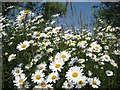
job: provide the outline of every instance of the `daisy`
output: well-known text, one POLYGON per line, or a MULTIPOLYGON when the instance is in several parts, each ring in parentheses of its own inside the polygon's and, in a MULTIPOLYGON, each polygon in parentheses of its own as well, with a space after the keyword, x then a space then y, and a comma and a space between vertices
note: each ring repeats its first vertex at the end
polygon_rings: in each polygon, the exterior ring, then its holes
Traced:
POLYGON ((60 32, 58 31, 62 28, 60 27, 56 27, 51 31, 54 33, 60 32))
POLYGON ((97 80, 97 77, 93 77, 95 78, 88 78, 88 81, 90 85, 92 85, 93 88, 100 88, 97 86, 100 86, 101 82, 98 78, 97 80))
POLYGON ((81 78, 80 76, 77 82, 77 84, 75 88, 81 88, 86 85, 87 81, 87 77, 86 76, 82 76, 81 78))
POLYGON ((38 84, 42 82, 43 80, 44 82, 44 78, 43 77, 45 76, 43 72, 39 70, 37 70, 34 75, 34 73, 33 73, 31 78, 33 82, 38 84))
POLYGON ((29 88, 30 84, 29 86, 29 82, 25 81, 27 82, 25 82, 18 87, 19 88, 29 88))
POLYGON ((109 49, 109 47, 107 46, 103 47, 106 49, 109 49))
POLYGON ((36 30, 33 34, 32 38, 37 38, 38 39, 44 35, 44 34, 37 31, 36 30))
POLYGON ((74 86, 75 85, 71 82, 67 81, 66 80, 63 84, 62 88, 69 89, 73 88, 74 86))
POLYGON ((69 61, 68 60, 71 56, 67 51, 63 51, 61 52, 56 54, 55 58, 60 58, 65 61, 69 61))
POLYGON ((18 15, 16 20, 19 21, 20 21, 25 18, 24 17, 23 15, 18 15))
POLYGON ((104 61, 109 62, 111 60, 109 55, 104 55, 101 57, 104 61))
POLYGON ((44 37, 47 38, 51 37, 51 32, 46 33, 48 34, 44 34, 44 37))
POLYGON ((111 66, 112 65, 117 68, 118 68, 118 67, 117 63, 113 62, 111 62, 111 66))
POLYGON ((37 60, 41 59, 42 55, 40 54, 36 54, 38 55, 35 55, 34 59, 39 59, 37 60))
MULTIPOLYGON (((47 87, 47 82, 46 81, 47 80, 43 81, 39 84, 40 88, 44 88, 46 89, 47 87)), ((43 89, 43 90, 44 90, 45 89, 43 89)))
POLYGON ((71 58, 72 63, 73 62, 76 62, 78 59, 76 56, 75 58, 71 58))
POLYGON ((32 59, 32 63, 35 64, 37 63, 38 59, 32 59))
POLYGON ((53 70, 51 71, 60 71, 61 73, 61 69, 64 67, 62 67, 64 64, 65 63, 61 60, 62 61, 56 60, 51 63, 50 64, 49 68, 53 70))
POLYGON ((20 69, 22 68, 17 67, 16 68, 15 67, 13 71, 12 69, 12 74, 15 76, 21 75, 20 74, 24 71, 20 69))
POLYGON ((41 71, 45 70, 47 65, 48 64, 42 63, 38 65, 37 64, 37 69, 41 71))
POLYGON ((26 81, 27 77, 26 78, 25 74, 21 73, 23 74, 20 74, 20 76, 15 76, 15 80, 12 81, 15 83, 14 85, 19 87, 21 85, 26 81))
POLYGON ((88 76, 92 76, 93 72, 92 73, 89 69, 88 71, 88 76))
POLYGON ((84 63, 85 61, 85 59, 78 59, 79 64, 80 63, 84 63))
POLYGON ((109 70, 107 70, 106 73, 107 76, 113 76, 113 72, 109 70))
POLYGON ((52 73, 48 75, 47 82, 51 82, 49 83, 53 82, 56 83, 56 81, 60 79, 58 73, 59 72, 52 72, 52 73))
POLYGON ((49 59, 51 62, 56 60, 55 59, 55 58, 51 56, 50 55, 49 59))
POLYGON ((53 16, 53 17, 57 17, 61 14, 56 14, 54 15, 53 16))
POLYGON ((75 66, 73 67, 72 67, 67 71, 65 76, 68 81, 72 81, 76 83, 77 82, 79 77, 80 77, 84 74, 81 72, 84 70, 80 67, 75 66))
POLYGON ((113 52, 117 55, 120 55, 120 51, 118 49, 113 52))
POLYGON ((31 68, 33 64, 31 61, 29 65, 28 63, 25 67, 27 69, 31 68))
POLYGON ((53 28, 51 27, 47 27, 46 26, 45 31, 47 31, 51 29, 53 28))
POLYGON ((54 48, 50 48, 47 50, 48 53, 52 53, 53 49, 54 48))
POLYGON ((70 34, 64 34, 66 35, 62 37, 67 40, 68 39, 69 39, 74 35, 70 34))
POLYGON ((29 41, 25 41, 22 43, 18 44, 17 49, 20 51, 24 50, 30 46, 30 45, 29 41))
POLYGON ((8 60, 9 62, 13 60, 14 58, 15 60, 16 54, 11 54, 8 58, 8 60))
POLYGON ((52 21, 51 24, 54 24, 55 22, 56 21, 52 21))

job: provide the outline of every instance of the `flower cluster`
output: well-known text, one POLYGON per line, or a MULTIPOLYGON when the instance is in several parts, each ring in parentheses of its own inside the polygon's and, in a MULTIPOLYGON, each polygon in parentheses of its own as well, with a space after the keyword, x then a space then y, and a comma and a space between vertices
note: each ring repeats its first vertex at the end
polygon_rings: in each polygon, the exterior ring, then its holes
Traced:
MULTIPOLYGON (((60 26, 55 26, 55 21, 47 21, 47 23, 45 23, 43 17, 42 19, 42 15, 40 16, 35 17, 33 13, 28 10, 25 10, 20 12, 22 14, 17 16, 16 22, 12 24, 15 28, 15 29, 8 32, 6 30, 6 36, 4 33, 3 38, 5 42, 4 48, 8 48, 12 51, 5 50, 5 57, 9 57, 8 58, 9 63, 13 63, 15 67, 12 68, 12 74, 14 75, 14 79, 13 81, 14 85, 18 88, 31 88, 31 87, 36 89, 39 88, 68 88, 66 89, 76 88, 78 89, 84 87, 87 85, 93 86, 91 87, 96 88, 102 87, 103 84, 106 77, 103 81, 103 77, 112 76, 117 75, 115 74, 114 74, 118 68, 117 62, 117 56, 120 55, 120 52, 118 48, 118 41, 117 39, 112 32, 114 32, 116 28, 112 28, 112 26, 109 26, 105 28, 102 27, 94 28, 94 31, 98 32, 97 34, 93 34, 91 30, 83 29, 79 28, 74 31, 72 29, 63 30, 63 27, 59 25, 60 26), (32 18, 26 18, 29 20, 25 21, 24 20, 27 15, 34 17, 32 18), (12 35, 11 36, 10 38, 8 34, 12 35)), ((58 19, 59 14, 57 14, 52 17, 57 17, 58 19)))

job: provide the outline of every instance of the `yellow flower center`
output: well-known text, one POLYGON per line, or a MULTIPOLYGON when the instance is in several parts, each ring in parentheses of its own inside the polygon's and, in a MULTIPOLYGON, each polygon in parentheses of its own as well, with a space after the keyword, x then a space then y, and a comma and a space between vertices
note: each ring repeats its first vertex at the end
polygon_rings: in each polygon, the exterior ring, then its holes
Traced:
POLYGON ((49 34, 46 35, 49 36, 49 34))
POLYGON ((40 59, 39 55, 37 58, 38 59, 40 59))
POLYGON ((99 49, 98 45, 97 47, 96 45, 95 48, 99 49))
POLYGON ((105 58, 108 59, 108 57, 105 58))
POLYGON ((29 64, 28 67, 31 67, 31 64, 29 64))
POLYGON ((19 73, 19 70, 16 70, 16 73, 19 73))
POLYGON ((60 66, 60 64, 56 64, 55 67, 55 68, 59 68, 60 66))
POLYGON ((95 81, 93 81, 93 83, 95 86, 97 82, 95 81))
POLYGON ((55 29, 56 33, 59 29, 55 29))
POLYGON ((118 53, 119 53, 119 51, 115 51, 118 53))
POLYGON ((43 19, 40 19, 40 21, 43 21, 43 19))
POLYGON ((45 67, 41 66, 40 69, 41 70, 45 67))
POLYGON ((36 37, 39 37, 40 35, 41 34, 36 34, 36 37))
POLYGON ((70 35, 68 35, 67 38, 70 38, 70 35))
POLYGON ((73 77, 77 77, 78 75, 77 71, 76 73, 75 71, 72 75, 73 77))
POLYGON ((66 58, 66 56, 64 55, 62 55, 61 58, 66 58))
POLYGON ((21 19, 20 20, 24 18, 24 16, 23 16, 19 18, 21 19))
POLYGON ((72 85, 68 84, 66 85, 69 87, 72 85))
POLYGON ((79 62, 82 62, 82 60, 79 60, 79 62))
POLYGON ((29 13, 29 10, 25 10, 24 13, 29 13))
POLYGON ((91 57, 94 58, 93 54, 91 57))
POLYGON ((37 79, 39 80, 41 77, 40 75, 37 75, 36 78, 37 79))
POLYGON ((81 46, 82 46, 82 44, 78 45, 81 46))
POLYGON ((52 79, 53 81, 56 77, 54 74, 52 77, 52 79))
POLYGON ((49 50, 50 53, 52 50, 49 50))
POLYGON ((80 85, 84 83, 83 82, 81 79, 79 82, 80 85))
POLYGON ((44 44, 42 44, 42 46, 47 46, 44 44))
POLYGON ((23 81, 23 79, 19 79, 19 83, 22 83, 23 81))
POLYGON ((2 29, 0 26, 0 31, 2 29))
POLYGON ((11 59, 15 58, 13 57, 15 56, 11 56, 11 59))
POLYGON ((56 58, 52 58, 53 62, 55 59, 56 58))
POLYGON ((27 46, 24 44, 20 47, 25 48, 27 46))
POLYGON ((46 84, 45 83, 41 83, 42 88, 43 87, 46 87, 46 84))

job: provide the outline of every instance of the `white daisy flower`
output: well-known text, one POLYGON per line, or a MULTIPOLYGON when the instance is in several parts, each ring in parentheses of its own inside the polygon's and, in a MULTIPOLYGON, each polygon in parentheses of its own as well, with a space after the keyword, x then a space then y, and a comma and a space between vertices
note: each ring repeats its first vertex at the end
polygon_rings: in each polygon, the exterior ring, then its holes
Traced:
POLYGON ((38 55, 35 55, 34 59, 41 59, 42 55, 40 54, 36 54, 38 55))
POLYGON ((20 88, 29 88, 30 84, 29 86, 29 82, 25 81, 27 82, 25 82, 19 86, 17 87, 20 88))
POLYGON ((70 34, 64 34, 66 35, 62 37, 65 39, 69 39, 74 35, 70 34))
POLYGON ((77 82, 79 77, 80 77, 84 74, 81 72, 84 70, 80 67, 75 66, 73 67, 72 67, 67 71, 65 76, 68 81, 72 81, 76 83, 77 82))
POLYGON ((62 88, 69 89, 73 88, 74 86, 73 82, 65 81, 63 84, 62 88))
POLYGON ((22 21, 20 20, 24 19, 24 15, 18 15, 16 20, 18 21, 22 21))
POLYGON ((92 73, 89 69, 88 72, 88 76, 92 76, 93 75, 93 71, 92 73))
POLYGON ((87 77, 86 76, 82 76, 81 78, 80 76, 77 82, 77 84, 75 88, 81 88, 86 85, 87 81, 87 77))
POLYGON ((27 69, 31 68, 33 64, 31 61, 29 65, 28 63, 25 67, 27 69))
POLYGON ((113 76, 113 72, 109 70, 107 70, 106 73, 107 76, 113 76))
POLYGON ((8 58, 8 60, 9 62, 13 60, 14 58, 15 60, 16 54, 11 54, 8 58))
POLYGON ((104 55, 101 57, 104 61, 109 62, 111 60, 109 55, 105 55, 107 54, 104 55))
POLYGON ((113 52, 117 55, 120 55, 120 51, 118 49, 113 52))
POLYGON ((53 48, 49 48, 47 51, 49 54, 51 52, 52 54, 53 48))
POLYGON ((51 24, 54 24, 55 22, 56 21, 52 21, 51 24))
POLYGON ((84 63, 85 61, 85 59, 78 59, 79 64, 80 63, 84 63))
POLYGON ((46 31, 50 30, 51 29, 52 29, 51 25, 50 27, 46 27, 45 30, 46 31))
POLYGON ((54 15, 53 16, 53 17, 57 17, 61 14, 56 14, 54 15))
POLYGON ((25 41, 22 43, 18 44, 17 49, 20 51, 24 50, 30 46, 30 45, 29 41, 25 41))
POLYGON ((41 71, 45 70, 47 65, 48 64, 42 63, 38 65, 37 64, 37 69, 41 71))
POLYGON ((102 82, 98 79, 96 78, 98 77, 93 77, 95 78, 88 78, 88 81, 90 85, 92 85, 93 88, 99 88, 99 87, 101 83, 102 82))
POLYGON ((49 76, 48 74, 47 82, 51 82, 49 83, 53 82, 56 83, 57 80, 60 79, 58 73, 59 72, 52 72, 49 76))
POLYGON ((32 38, 36 38, 39 39, 39 38, 44 36, 44 33, 41 33, 37 31, 36 30, 33 34, 32 38))
POLYGON ((17 67, 16 68, 15 67, 13 71, 12 69, 12 74, 15 76, 21 75, 20 74, 24 71, 20 69, 22 68, 17 67))
POLYGON ((25 74, 21 73, 23 74, 18 75, 20 76, 15 76, 15 80, 12 81, 15 83, 14 85, 19 87, 21 85, 26 81, 27 77, 26 78, 25 74))
POLYGON ((62 67, 64 64, 65 63, 61 60, 62 61, 56 60, 51 63, 50 64, 49 68, 53 70, 51 71, 60 71, 61 73, 61 69, 64 67, 62 67))
POLYGON ((60 32, 58 31, 62 28, 60 27, 56 27, 51 31, 54 33, 60 32))
POLYGON ((39 70, 37 70, 34 75, 34 73, 33 73, 31 78, 33 82, 38 84, 42 82, 43 80, 44 82, 44 78, 43 77, 45 76, 43 72, 39 70))
POLYGON ((55 58, 61 59, 65 61, 69 61, 68 60, 71 56, 67 51, 63 51, 61 52, 56 54, 55 58))

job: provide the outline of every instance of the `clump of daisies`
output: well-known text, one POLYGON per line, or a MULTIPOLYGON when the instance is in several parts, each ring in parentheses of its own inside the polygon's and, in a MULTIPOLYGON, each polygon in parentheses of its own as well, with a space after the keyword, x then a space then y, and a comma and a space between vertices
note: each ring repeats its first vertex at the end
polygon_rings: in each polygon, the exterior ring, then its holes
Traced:
MULTIPOLYGON (((92 87, 93 88, 100 88, 103 80, 102 79, 99 74, 99 73, 104 72, 107 78, 114 76, 116 72, 114 71, 113 73, 113 68, 117 69, 118 67, 116 59, 120 53, 119 49, 116 48, 120 45, 118 45, 118 42, 116 38, 113 34, 113 33, 116 29, 117 28, 112 28, 112 26, 107 26, 107 28, 100 27, 96 28, 94 28, 94 31, 98 32, 98 34, 93 34, 91 30, 83 29, 75 27, 75 31, 73 32, 71 27, 67 28, 67 30, 63 31, 63 29, 61 25, 57 26, 55 26, 55 21, 52 21, 48 20, 45 24, 43 17, 42 19, 42 15, 34 17, 34 13, 33 13, 28 10, 25 10, 21 11, 17 18, 15 23, 13 24, 16 27, 8 41, 6 38, 4 40, 10 48, 11 48, 14 44, 16 48, 17 49, 12 51, 6 50, 4 55, 8 58, 9 63, 13 63, 9 61, 13 61, 16 65, 17 66, 13 68, 12 73, 14 75, 14 79, 13 81, 14 85, 18 88, 32 88, 36 89, 43 88, 41 89, 57 88, 56 85, 60 88, 71 89, 80 89, 87 86, 88 85, 92 87), (24 25, 23 22, 26 18, 26 23, 25 30, 27 31, 22 30, 24 25), (14 42, 15 37, 19 38, 20 36, 25 39, 19 39, 14 42), (15 33, 20 33, 20 35, 19 36, 15 33), (18 63, 16 64, 17 61, 19 61, 19 65, 18 63), (34 26, 31 26, 31 22, 32 24, 34 26), (8 53, 13 53, 9 55, 8 53), (41 29, 42 26, 42 31, 41 29), (10 41, 13 40, 12 42, 10 41)), ((60 14, 57 14, 52 16, 55 18, 56 16, 58 19, 60 14)), ((3 27, 1 26, 1 28, 5 28, 3 27)), ((8 37, 6 33, 6 37, 8 37)))

